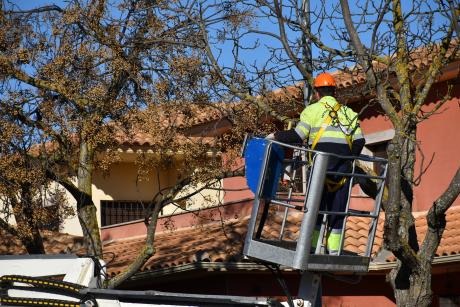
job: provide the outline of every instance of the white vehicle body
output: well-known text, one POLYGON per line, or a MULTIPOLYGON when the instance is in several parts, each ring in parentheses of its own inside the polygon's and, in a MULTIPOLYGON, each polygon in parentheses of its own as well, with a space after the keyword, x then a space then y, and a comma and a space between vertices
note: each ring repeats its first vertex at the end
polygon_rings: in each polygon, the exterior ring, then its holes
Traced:
POLYGON ((160 306, 168 307, 181 306, 281 306, 279 302, 272 302, 264 298, 173 293, 154 291, 134 291, 102 289, 101 286, 104 280, 104 262, 96 259, 86 257, 82 258, 72 255, 26 255, 22 256, 0 256, 0 306, 50 306, 63 307, 86 306, 115 307, 137 307, 160 306), (74 292, 67 291, 69 287, 73 288, 74 292), (61 303, 54 300, 61 300, 61 303))

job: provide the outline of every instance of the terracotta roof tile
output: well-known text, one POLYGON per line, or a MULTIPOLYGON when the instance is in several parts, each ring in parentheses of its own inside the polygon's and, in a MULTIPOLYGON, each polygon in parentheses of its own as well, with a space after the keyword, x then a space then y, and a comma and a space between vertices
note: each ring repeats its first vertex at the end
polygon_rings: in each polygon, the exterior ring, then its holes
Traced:
MULTIPOLYGON (((48 231, 44 231, 42 232, 45 250, 46 254, 61 254, 65 253, 81 255, 85 255, 85 250, 83 246, 83 237, 75 236, 63 233, 48 231)), ((18 255, 27 254, 25 247, 22 244, 19 239, 1 229, 0 230, 0 255, 18 255)))
MULTIPOLYGON (((225 262, 241 260, 241 251, 244 238, 243 234, 247 231, 245 226, 247 219, 243 220, 234 220, 228 221, 223 227, 221 223, 192 227, 184 228, 173 231, 166 231, 156 234, 155 245, 156 253, 144 266, 143 271, 162 268, 166 268, 188 263, 199 262, 225 262)), ((113 253, 116 257, 109 263, 109 273, 113 275, 124 269, 132 259, 136 256, 138 251, 142 248, 144 241, 137 239, 133 242, 129 239, 112 241, 104 245, 104 253, 113 253)), ((105 260, 109 261, 110 257, 105 260)))
MULTIPOLYGON (((226 222, 224 228, 220 223, 204 225, 157 233, 155 241, 156 254, 148 261, 141 271, 146 271, 173 267, 178 265, 199 262, 242 262, 242 251, 247 224, 249 217, 239 219, 226 222)), ((108 266, 109 274, 113 275, 123 270, 136 255, 143 245, 143 239, 138 238, 113 241, 104 245, 104 252, 115 254, 115 258, 108 266)), ((345 236, 344 249, 351 252, 364 253, 366 247, 370 218, 352 217, 348 221, 345 236)), ((447 216, 448 224, 439 248, 437 255, 447 255, 460 253, 460 242, 457 238, 460 233, 460 206, 449 209, 447 216)), ((298 237, 300 214, 291 214, 286 225, 285 240, 294 240, 298 237)), ((278 238, 280 215, 274 214, 272 219, 268 219, 273 222, 267 224, 263 231, 263 236, 270 238, 278 238)), ((383 212, 378 224, 372 252, 374 258, 383 247, 383 212)), ((423 215, 416 219, 417 232, 422 236, 426 231, 423 215)))
MULTIPOLYGON (((199 104, 189 103, 175 104, 154 105, 151 109, 131 114, 125 120, 128 124, 122 124, 111 122, 107 125, 114 137, 115 144, 120 146, 137 147, 151 147, 158 144, 157 137, 148 132, 141 123, 150 122, 165 129, 169 127, 173 129, 185 130, 194 126, 214 121, 222 120, 232 110, 239 110, 245 106, 245 104, 225 103, 199 104)), ((174 134, 175 143, 180 145, 195 144, 214 145, 216 141, 215 137, 197 136, 188 136, 184 134, 174 134)), ((50 152, 56 150, 59 146, 54 142, 46 142, 42 144, 32 146, 31 153, 37 155, 41 152, 50 152)), ((77 136, 72 136, 71 141, 76 144, 78 140, 77 136)))
MULTIPOLYGON (((242 262, 242 250, 249 217, 230 220, 223 223, 215 223, 156 233, 155 243, 156 253, 144 266, 140 271, 147 271, 168 268, 198 262, 242 262)), ((143 246, 146 237, 136 237, 138 238, 125 239, 105 242, 104 247, 105 259, 108 263, 108 272, 112 276, 122 271, 133 261, 143 246)), ((460 207, 451 207, 446 214, 447 226, 440 245, 435 256, 460 254, 460 207)), ((366 245, 369 223, 369 219, 357 217, 351 217, 348 222, 345 237, 344 249, 356 253, 363 253, 366 245)), ((67 253, 75 253, 83 255, 82 238, 60 233, 50 232, 44 232, 46 252, 50 254, 67 253)), ((17 238, 5 233, 1 233, 0 242, 0 254, 26 254, 25 249, 17 238)), ((294 240, 298 237, 300 214, 292 214, 289 218, 286 227, 285 240, 294 240)), ((380 217, 372 252, 374 256, 381 250, 383 243, 383 218, 380 217)), ((264 228, 264 233, 277 238, 279 234, 279 216, 273 214, 276 218, 264 228)), ((427 230, 425 216, 421 215, 416 218, 416 227, 420 240, 424 236, 427 230)), ((387 261, 395 261, 394 257, 387 257, 387 261)))
POLYGON ((153 146, 157 143, 156 137, 148 132, 148 127, 142 124, 147 122, 156 127, 178 129, 180 135, 175 134, 174 139, 179 143, 185 144, 190 143, 200 143, 208 145, 214 145, 216 138, 211 136, 187 136, 187 129, 216 121, 223 121, 226 117, 234 112, 240 112, 247 107, 248 103, 212 103, 204 104, 186 103, 155 105, 148 109, 138 113, 134 114, 132 122, 140 122, 131 127, 119 127, 116 130, 116 140, 120 145, 137 146, 153 146))
MULTIPOLYGON (((460 254, 460 206, 454 206, 447 211, 446 216, 447 225, 444 232, 439 246, 435 254, 436 257, 440 256, 455 255, 460 254)), ((418 240, 420 245, 424 238, 428 229, 425 214, 417 217, 415 222, 418 240)), ((392 255, 385 260, 391 262, 396 260, 394 256, 392 255)))

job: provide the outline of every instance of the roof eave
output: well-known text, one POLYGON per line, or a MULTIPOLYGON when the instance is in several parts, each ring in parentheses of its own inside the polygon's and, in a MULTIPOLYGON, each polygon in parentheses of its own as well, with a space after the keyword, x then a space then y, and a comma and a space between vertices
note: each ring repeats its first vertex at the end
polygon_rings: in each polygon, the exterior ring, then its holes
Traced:
MULTIPOLYGON (((224 262, 196 262, 194 263, 190 263, 169 267, 140 272, 131 277, 129 281, 139 281, 154 278, 193 271, 199 270, 209 272, 214 272, 245 271, 268 271, 268 269, 265 265, 246 262, 236 262, 232 263, 224 262)), ((369 266, 369 273, 384 273, 396 267, 396 262, 371 262, 369 266)), ((455 255, 450 255, 435 257, 433 261, 433 265, 440 265, 445 264, 460 263, 460 254, 453 254, 455 255)), ((291 268, 285 267, 280 267, 284 271, 296 271, 291 268)))
MULTIPOLYGON (((432 265, 450 264, 458 262, 460 262, 460 254, 454 254, 452 255, 447 255, 435 257, 433 260, 432 265)), ((396 267, 397 263, 396 261, 391 261, 393 262, 371 262, 369 266, 369 272, 372 271, 379 271, 390 270, 396 267)))
MULTIPOLYGON (((139 272, 129 279, 133 281, 143 280, 149 278, 163 277, 169 275, 176 274, 198 270, 210 272, 223 272, 244 270, 245 271, 268 271, 268 269, 265 265, 248 262, 197 262, 193 263, 189 263, 170 267, 139 272)), ((286 267, 282 267, 283 271, 296 271, 286 267)))

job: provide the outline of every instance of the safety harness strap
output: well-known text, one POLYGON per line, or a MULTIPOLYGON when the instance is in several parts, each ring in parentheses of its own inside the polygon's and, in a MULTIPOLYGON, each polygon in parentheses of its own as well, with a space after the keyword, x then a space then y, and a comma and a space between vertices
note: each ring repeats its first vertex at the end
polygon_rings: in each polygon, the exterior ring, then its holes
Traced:
MULTIPOLYGON (((326 118, 322 124, 320 129, 316 135, 314 140, 311 146, 311 149, 314 150, 322 135, 326 129, 331 123, 333 119, 338 117, 338 112, 342 105, 337 102, 326 118)), ((338 183, 328 178, 326 178, 325 184, 329 192, 335 192, 346 183, 346 177, 343 177, 338 183)), ((352 148, 351 137, 345 133, 345 137, 350 148, 350 151, 352 148)), ((311 160, 311 152, 310 154, 310 162, 311 160)))
POLYGON ((344 177, 338 182, 334 181, 328 178, 325 179, 325 184, 327 188, 328 192, 335 192, 340 188, 346 183, 347 179, 348 178, 344 177))
MULTIPOLYGON (((311 146, 311 149, 315 150, 314 149, 328 126, 329 126, 333 119, 338 117, 338 112, 341 108, 341 104, 337 102, 329 113, 328 115, 322 124, 320 129, 316 135, 314 140, 311 146)), ((345 133, 345 137, 351 151, 352 145, 351 136, 345 133)))

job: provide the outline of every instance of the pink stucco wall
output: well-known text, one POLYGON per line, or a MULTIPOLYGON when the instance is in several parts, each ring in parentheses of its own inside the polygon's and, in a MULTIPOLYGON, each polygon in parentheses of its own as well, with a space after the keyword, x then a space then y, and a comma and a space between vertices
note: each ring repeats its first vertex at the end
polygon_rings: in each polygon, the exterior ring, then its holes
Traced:
MULTIPOLYGON (((423 173, 419 185, 414 188, 414 211, 424 211, 429 209, 433 202, 444 192, 456 171, 460 165, 460 102, 458 97, 460 97, 460 85, 454 89, 453 96, 454 98, 448 101, 433 115, 428 119, 423 121, 418 125, 417 132, 417 139, 419 143, 419 150, 416 156, 416 176, 419 176, 423 169, 423 173)), ((392 125, 388 118, 382 115, 382 111, 377 108, 373 108, 365 112, 361 121, 362 130, 365 135, 392 129, 392 125)), ((422 110, 425 112, 432 110, 435 105, 446 91, 445 83, 435 85, 422 110)), ((460 201, 458 198, 453 205, 460 205, 460 201)))
MULTIPOLYGON (((334 307, 338 306, 343 307, 368 307, 372 304, 372 307, 393 307, 397 305, 387 297, 383 296, 353 296, 323 296, 322 301, 322 307, 334 307)), ((354 291, 351 288, 350 291, 354 291)))
MULTIPOLYGON (((156 229, 157 233, 165 230, 172 226, 176 228, 188 227, 196 225, 200 223, 200 219, 203 218, 207 221, 210 219, 217 219, 221 218, 225 220, 240 217, 244 217, 250 214, 252 207, 252 200, 232 203, 215 208, 210 208, 205 210, 185 213, 159 218, 156 229)), ((103 241, 107 241, 112 240, 142 236, 146 234, 146 228, 143 221, 135 221, 129 223, 113 225, 114 226, 105 227, 101 229, 101 237, 103 241)))
MULTIPOLYGON (((224 199, 224 203, 229 203, 238 202, 244 200, 249 200, 254 198, 254 194, 250 190, 246 183, 246 179, 243 177, 232 177, 223 179, 223 186, 225 190, 224 199)), ((236 170, 237 169, 244 166, 245 163, 244 158, 230 158, 224 153, 222 157, 225 164, 229 163, 229 159, 232 159, 232 169, 236 170)))
MULTIPOLYGON (((417 154, 417 176, 423 171, 419 187, 415 187, 415 210, 420 211, 427 210, 433 203, 446 189, 460 165, 460 88, 457 86, 455 97, 447 102, 445 105, 427 120, 420 123, 418 127, 417 136, 420 143, 420 150, 417 154)), ((425 106, 424 111, 433 110, 434 102, 425 106)), ((460 205, 460 199, 457 199, 453 205, 460 205)), ((431 101, 437 100, 432 94, 431 101)))
POLYGON ((254 194, 250 191, 246 183, 246 179, 243 177, 234 177, 232 178, 228 178, 224 179, 223 184, 224 188, 227 189, 224 196, 224 203, 234 202, 243 200, 252 199, 254 198, 254 194))
POLYGON ((360 118, 362 131, 366 135, 387 130, 389 129, 393 129, 393 126, 391 122, 387 117, 383 116, 380 110, 373 109, 365 112, 364 117, 360 118))

